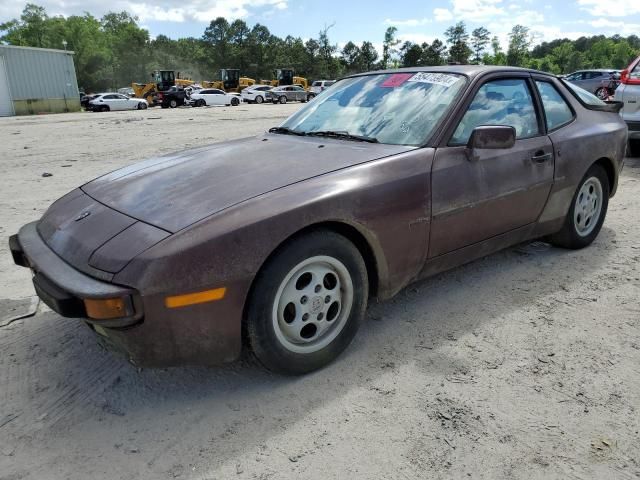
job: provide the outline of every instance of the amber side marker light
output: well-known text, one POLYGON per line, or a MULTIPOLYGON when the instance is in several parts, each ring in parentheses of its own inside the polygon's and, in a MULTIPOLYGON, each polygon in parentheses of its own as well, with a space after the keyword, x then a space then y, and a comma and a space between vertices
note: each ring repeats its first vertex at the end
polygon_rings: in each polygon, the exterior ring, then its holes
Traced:
POLYGON ((168 308, 177 308, 197 304, 215 301, 223 299, 226 292, 226 287, 220 288, 193 293, 174 296, 165 297, 165 306, 168 308))
POLYGON ((125 317, 131 315, 130 302, 124 298, 109 298, 107 299, 85 299, 84 302, 86 312, 88 317, 93 319, 102 320, 125 317))

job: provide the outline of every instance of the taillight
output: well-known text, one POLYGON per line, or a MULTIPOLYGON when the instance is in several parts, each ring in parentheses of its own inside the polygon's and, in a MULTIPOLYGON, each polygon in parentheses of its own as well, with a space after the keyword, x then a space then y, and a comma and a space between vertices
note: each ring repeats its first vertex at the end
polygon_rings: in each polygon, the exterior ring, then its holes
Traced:
POLYGON ((630 75, 634 70, 639 68, 640 58, 638 58, 626 69, 621 72, 620 83, 627 85, 640 85, 640 78, 631 78, 630 75))

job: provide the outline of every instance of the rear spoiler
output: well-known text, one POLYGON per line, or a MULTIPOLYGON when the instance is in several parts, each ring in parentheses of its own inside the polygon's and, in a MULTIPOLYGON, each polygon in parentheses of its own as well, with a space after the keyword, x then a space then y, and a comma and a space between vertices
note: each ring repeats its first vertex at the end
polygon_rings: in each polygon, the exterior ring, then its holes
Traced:
POLYGON ((618 101, 605 101, 605 105, 595 105, 583 103, 584 107, 590 110, 607 112, 614 113, 618 114, 623 107, 625 103, 618 101))

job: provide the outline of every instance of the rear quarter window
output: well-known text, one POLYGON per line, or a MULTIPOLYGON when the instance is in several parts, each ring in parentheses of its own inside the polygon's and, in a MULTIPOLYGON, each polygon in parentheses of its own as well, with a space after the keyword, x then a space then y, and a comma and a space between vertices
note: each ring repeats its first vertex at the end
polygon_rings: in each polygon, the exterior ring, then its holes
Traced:
POLYGON ((573 120, 574 115, 571 109, 555 86, 549 82, 541 81, 536 81, 536 85, 538 89, 544 107, 547 129, 551 131, 569 123, 573 120))

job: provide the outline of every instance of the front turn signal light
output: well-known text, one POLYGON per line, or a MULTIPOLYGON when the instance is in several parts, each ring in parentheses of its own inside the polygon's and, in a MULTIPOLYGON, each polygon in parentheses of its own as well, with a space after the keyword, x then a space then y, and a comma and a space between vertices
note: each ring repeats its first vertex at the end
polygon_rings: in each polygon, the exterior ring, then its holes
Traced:
POLYGON ((130 301, 125 298, 108 298, 106 299, 85 299, 84 302, 86 313, 89 318, 98 320, 102 320, 126 317, 131 315, 130 301))

